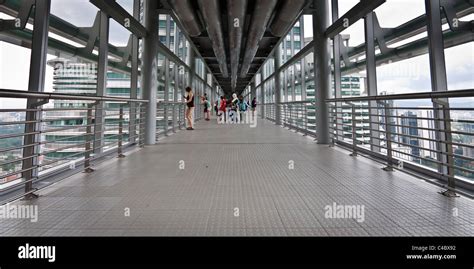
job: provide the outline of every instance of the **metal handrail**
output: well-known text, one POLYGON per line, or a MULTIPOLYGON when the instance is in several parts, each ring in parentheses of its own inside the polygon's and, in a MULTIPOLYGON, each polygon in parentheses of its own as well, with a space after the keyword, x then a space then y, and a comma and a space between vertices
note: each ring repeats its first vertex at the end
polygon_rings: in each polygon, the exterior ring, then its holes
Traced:
POLYGON ((471 177, 474 173, 472 166, 456 164, 455 160, 473 161, 471 157, 458 154, 453 150, 453 146, 473 148, 474 146, 457 142, 452 139, 451 134, 474 136, 474 133, 452 128, 451 124, 457 122, 470 124, 474 121, 451 118, 451 111, 474 111, 474 108, 462 107, 450 107, 448 102, 441 99, 474 97, 474 89, 441 92, 432 92, 386 95, 380 96, 364 96, 326 99, 326 103, 330 108, 329 114, 330 120, 330 134, 333 141, 346 147, 351 147, 354 156, 363 151, 370 156, 379 158, 384 155, 388 164, 383 170, 391 171, 398 166, 401 161, 418 167, 414 170, 433 177, 430 165, 424 165, 423 162, 430 162, 438 168, 439 178, 448 181, 448 189, 454 191, 456 182, 461 182, 465 187, 474 185, 471 177), (433 107, 408 107, 396 106, 386 101, 395 100, 411 100, 414 99, 432 99, 433 107), (430 110, 439 117, 398 116, 391 113, 395 111, 413 110, 430 110), (417 125, 413 126, 393 121, 403 118, 424 121, 433 122, 434 126, 417 125), (413 134, 396 131, 400 128, 412 128, 418 131, 436 133, 435 137, 428 137, 421 134, 413 134), (411 144, 405 141, 400 141, 400 138, 411 139, 428 143, 436 143, 436 148, 422 144, 411 144), (425 154, 418 154, 393 148, 392 144, 398 146, 410 148, 425 152, 425 154), (381 151, 371 152, 376 148, 386 150, 386 152, 381 151), (463 176, 471 178, 471 182, 464 180, 463 176), (358 102, 367 102, 367 105, 355 104, 358 102), (376 101, 378 106, 369 103, 376 101), (372 150, 363 150, 370 146, 372 150), (428 157, 434 154, 438 157, 428 157))
POLYGON ((346 102, 369 101, 377 101, 398 100, 421 99, 428 99, 451 98, 470 97, 474 97, 474 89, 465 89, 461 90, 457 90, 438 92, 428 92, 416 93, 398 94, 386 95, 368 96, 364 96, 341 98, 336 98, 326 99, 326 103, 341 102, 346 102))
POLYGON ((140 99, 127 98, 113 97, 102 96, 84 95, 75 95, 59 93, 53 93, 37 92, 25 91, 6 89, 0 89, 0 98, 33 98, 42 99, 65 100, 72 100, 95 101, 104 101, 125 102, 148 103, 148 100, 140 99))

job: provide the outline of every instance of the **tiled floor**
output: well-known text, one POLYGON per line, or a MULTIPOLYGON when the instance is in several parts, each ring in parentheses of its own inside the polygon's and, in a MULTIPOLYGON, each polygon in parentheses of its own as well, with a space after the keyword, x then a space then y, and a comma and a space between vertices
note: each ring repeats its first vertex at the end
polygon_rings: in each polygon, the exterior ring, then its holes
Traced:
POLYGON ((309 138, 261 120, 256 128, 240 125, 218 125, 214 122, 200 122, 195 131, 182 131, 162 140, 158 144, 128 155, 125 159, 112 160, 102 164, 91 174, 78 174, 40 192, 41 197, 33 202, 20 201, 13 204, 33 204, 39 207, 38 222, 32 223, 28 220, 0 220, 0 234, 6 236, 255 236, 474 236, 474 202, 466 198, 448 198, 436 193, 441 189, 400 172, 384 172, 381 165, 362 157, 352 158, 346 150, 316 144, 309 138), (334 205, 364 206, 363 219, 349 218, 327 218, 325 207, 334 205))

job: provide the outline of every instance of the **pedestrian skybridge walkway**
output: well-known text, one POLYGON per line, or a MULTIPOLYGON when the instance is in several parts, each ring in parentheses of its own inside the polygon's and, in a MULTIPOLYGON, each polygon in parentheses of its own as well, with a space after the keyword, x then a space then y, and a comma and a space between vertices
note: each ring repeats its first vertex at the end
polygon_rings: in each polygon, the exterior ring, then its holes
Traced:
POLYGON ((264 236, 474 236, 474 161, 473 0, 386 1, 290 0, 100 0, 78 1, 39 0, 0 0, 0 236, 81 236, 85 235, 128 236, 264 236), (254 107, 257 118, 255 129, 248 124, 217 124, 215 112, 211 121, 204 121, 203 105, 246 110, 235 101, 234 94, 254 107), (188 87, 192 88, 196 123, 194 132, 185 130, 186 99, 191 96, 188 87))
POLYGON ((383 170, 384 165, 363 157, 351 157, 346 149, 316 144, 313 138, 278 126, 269 121, 259 119, 256 129, 245 125, 219 125, 214 118, 211 122, 198 122, 195 131, 180 131, 162 139, 155 145, 128 152, 125 158, 113 158, 95 166, 93 173, 79 173, 41 190, 38 199, 15 202, 9 205, 38 205, 38 221, 7 219, 0 222, 0 235, 5 236, 363 236, 469 236, 474 234, 474 203, 466 197, 452 198, 436 193, 442 189, 400 171, 388 172, 383 170))

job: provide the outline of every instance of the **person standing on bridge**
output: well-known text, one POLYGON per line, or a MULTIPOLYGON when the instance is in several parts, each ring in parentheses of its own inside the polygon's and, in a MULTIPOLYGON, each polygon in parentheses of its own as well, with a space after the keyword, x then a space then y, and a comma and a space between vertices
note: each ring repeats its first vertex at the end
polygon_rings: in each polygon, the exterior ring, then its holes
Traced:
POLYGON ((239 100, 237 96, 238 95, 234 93, 232 96, 231 107, 229 114, 229 117, 232 123, 237 123, 238 121, 238 108, 239 100))
POLYGON ((185 115, 187 122, 187 130, 194 130, 193 126, 194 122, 193 123, 194 106, 195 108, 194 101, 194 95, 191 87, 187 87, 186 90, 187 95, 185 97, 185 101, 187 106, 185 115))
POLYGON ((220 99, 219 116, 221 124, 222 122, 226 122, 226 113, 227 101, 224 96, 221 96, 220 99))
POLYGON ((247 112, 249 105, 242 95, 240 95, 239 98, 238 106, 239 114, 240 117, 239 118, 240 123, 241 123, 245 122, 246 118, 247 112))
POLYGON ((252 115, 252 119, 254 119, 255 118, 255 114, 257 106, 257 101, 256 97, 254 97, 251 103, 252 115))
POLYGON ((211 105, 208 99, 207 94, 204 94, 204 96, 201 96, 201 104, 205 105, 204 106, 204 111, 205 119, 206 121, 210 121, 210 115, 211 105))

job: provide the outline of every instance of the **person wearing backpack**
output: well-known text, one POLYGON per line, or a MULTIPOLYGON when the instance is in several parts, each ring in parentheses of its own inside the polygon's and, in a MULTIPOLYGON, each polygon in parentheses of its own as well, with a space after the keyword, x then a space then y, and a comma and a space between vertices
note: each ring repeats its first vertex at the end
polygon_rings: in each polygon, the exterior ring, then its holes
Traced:
POLYGON ((203 95, 205 96, 201 96, 201 102, 204 106, 204 111, 205 119, 206 121, 210 121, 210 111, 211 105, 209 101, 208 102, 207 94, 203 95))
POLYGON ((245 117, 245 113, 247 112, 248 107, 249 107, 247 102, 245 101, 243 96, 240 96, 239 99, 239 105, 240 119, 241 123, 245 117))
POLYGON ((232 96, 233 98, 231 102, 231 108, 229 114, 230 121, 234 123, 238 122, 238 118, 237 120, 238 114, 238 106, 239 100, 237 96, 238 95, 234 93, 232 96))

